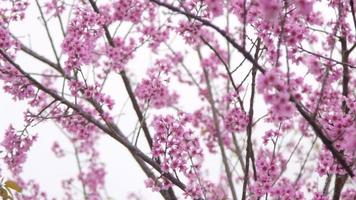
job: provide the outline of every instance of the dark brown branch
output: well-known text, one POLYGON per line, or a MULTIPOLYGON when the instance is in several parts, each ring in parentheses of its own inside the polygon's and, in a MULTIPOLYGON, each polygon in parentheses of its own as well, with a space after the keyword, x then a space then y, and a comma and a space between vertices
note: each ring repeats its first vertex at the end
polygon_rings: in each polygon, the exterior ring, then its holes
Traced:
POLYGON ((346 171, 352 178, 354 175, 352 170, 343 157, 341 153, 337 151, 333 144, 324 134, 320 124, 318 124, 316 120, 312 117, 311 117, 309 113, 303 109, 302 105, 296 100, 294 96, 291 96, 290 100, 295 103, 296 107, 299 112, 309 124, 310 125, 317 136, 331 153, 332 153, 333 156, 338 162, 346 171))
POLYGON ((299 181, 303 174, 304 170, 305 167, 311 153, 317 140, 317 137, 315 137, 310 148, 309 149, 303 162, 301 166, 297 177, 295 181, 294 180, 294 185, 297 185, 299 181))
POLYGON ((327 175, 324 186, 323 191, 323 195, 327 195, 329 190, 330 185, 333 175, 331 174, 327 174, 327 175))
POLYGON ((316 57, 324 59, 329 61, 334 62, 338 64, 344 65, 348 65, 350 67, 355 68, 355 66, 353 66, 350 64, 341 62, 331 58, 329 58, 320 54, 315 53, 307 50, 301 47, 298 48, 305 52, 312 55, 316 56, 316 57))
MULTIPOLYGON (((246 199, 248 180, 249 182, 249 164, 250 158, 253 162, 254 176, 255 181, 257 178, 256 170, 254 164, 254 159, 252 145, 252 129, 253 125, 254 105, 256 77, 257 71, 257 67, 253 65, 252 74, 251 92, 250 101, 250 105, 248 114, 249 118, 249 120, 247 128, 247 139, 246 156, 245 163, 246 163, 244 171, 244 178, 242 194, 242 200, 246 199)), ((260 40, 258 40, 258 43, 256 49, 256 54, 254 55, 258 56, 258 53, 260 44, 260 40)))
POLYGON ((354 2, 355 1, 351 0, 348 2, 350 3, 351 11, 352 16, 355 30, 356 33, 356 18, 355 14, 356 16, 354 6, 354 2))
MULTIPOLYGON (((212 113, 213 117, 214 125, 215 128, 217 133, 218 143, 221 153, 224 166, 226 175, 230 189, 232 196, 233 200, 237 200, 237 197, 235 189, 231 171, 229 166, 228 159, 226 154, 225 149, 221 135, 220 129, 218 116, 217 113, 217 109, 216 109, 213 95, 212 90, 211 84, 210 84, 208 71, 203 67, 203 72, 207 87, 208 92, 208 96, 207 98, 210 105, 212 109, 212 113)), ((200 60, 203 59, 198 48, 198 52, 200 60)))
MULTIPOLYGON (((127 92, 129 96, 134 109, 138 118, 141 123, 141 126, 144 132, 147 141, 149 145, 150 149, 152 149, 152 144, 153 142, 148 128, 142 112, 135 96, 131 86, 129 78, 127 76, 125 71, 124 70, 120 72, 120 75, 124 83, 127 92)), ((105 33, 105 35, 107 39, 110 46, 115 47, 115 45, 112 37, 107 27, 103 26, 105 33)), ((89 2, 95 12, 100 13, 100 11, 96 4, 93 0, 89 0, 89 2)))
POLYGON ((348 177, 346 173, 345 175, 337 175, 335 179, 334 186, 334 192, 332 200, 340 200, 341 194, 341 192, 345 184, 348 177))
POLYGON ((19 42, 20 42, 20 47, 22 51, 31 56, 44 63, 48 65, 54 69, 62 75, 65 75, 64 71, 61 69, 59 65, 53 62, 47 58, 42 55, 39 54, 23 44, 16 38, 15 39, 19 42))
POLYGON ((48 25, 43 12, 40 4, 39 4, 38 0, 35 0, 41 16, 48 38, 50 42, 51 47, 55 56, 58 66, 60 66, 60 59, 56 50, 52 36, 50 33, 48 25))
MULTIPOLYGON (((162 171, 159 165, 155 161, 150 158, 139 149, 130 143, 121 131, 120 129, 110 122, 106 122, 111 126, 106 126, 92 116, 88 113, 76 105, 64 98, 59 95, 54 91, 44 86, 39 82, 33 78, 27 73, 16 63, 5 53, 0 49, 0 55, 21 73, 25 77, 36 87, 58 101, 61 102, 80 115, 89 122, 91 123, 120 143, 126 147, 130 153, 144 161, 151 166, 156 170, 162 174, 162 171)), ((175 185, 184 191, 185 191, 186 186, 172 175, 168 173, 163 173, 164 178, 165 176, 169 180, 175 185)))
POLYGON ((170 10, 184 15, 188 17, 188 18, 192 18, 200 22, 204 25, 213 29, 219 33, 222 36, 235 48, 249 61, 260 71, 264 73, 265 69, 260 66, 255 60, 250 53, 247 52, 243 47, 236 43, 237 42, 226 33, 226 32, 210 22, 211 21, 206 20, 186 11, 184 11, 170 4, 156 0, 149 0, 152 2, 160 6, 162 6, 170 10))
POLYGON ((232 74, 229 69, 230 68, 224 60, 219 53, 208 41, 203 38, 205 37, 200 37, 200 38, 204 43, 205 44, 211 49, 221 62, 225 68, 225 70, 228 75, 230 81, 234 89, 237 96, 238 101, 242 110, 244 110, 244 107, 243 102, 239 95, 239 88, 243 85, 241 84, 238 86, 236 86, 236 84, 232 76, 232 74))
MULTIPOLYGON (((343 175, 337 174, 335 180, 333 199, 334 200, 339 200, 341 195, 342 190, 345 184, 348 177, 347 175, 343 175)), ((350 77, 349 68, 347 65, 343 65, 342 87, 342 95, 347 98, 349 91, 348 87, 349 85, 350 77)), ((343 63, 347 63, 348 61, 349 54, 347 50, 347 41, 345 37, 341 37, 340 39, 341 45, 341 58, 343 63)), ((345 101, 343 99, 341 107, 342 111, 343 109, 344 114, 348 114, 349 110, 349 109, 345 101)))
MULTIPOLYGON (((194 19, 200 22, 204 25, 209 27, 215 30, 229 42, 248 60, 260 71, 264 74, 266 70, 262 68, 254 58, 244 49, 239 45, 224 31, 209 21, 201 18, 195 15, 175 7, 167 3, 161 2, 157 0, 149 0, 152 2, 160 6, 162 6, 170 10, 181 14, 194 19)), ((333 147, 332 143, 324 134, 320 125, 315 122, 303 108, 303 105, 299 102, 293 97, 291 97, 291 101, 295 103, 297 109, 300 113, 309 123, 312 126, 315 133, 322 141, 324 145, 326 145, 336 159, 349 174, 352 178, 354 176, 353 172, 347 164, 345 160, 339 152, 333 147)), ((318 55, 321 57, 323 56, 318 55)))

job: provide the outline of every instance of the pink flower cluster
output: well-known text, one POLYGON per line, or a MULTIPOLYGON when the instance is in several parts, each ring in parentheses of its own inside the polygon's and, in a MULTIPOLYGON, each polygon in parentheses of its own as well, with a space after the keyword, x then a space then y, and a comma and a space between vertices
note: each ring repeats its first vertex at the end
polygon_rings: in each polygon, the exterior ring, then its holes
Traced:
POLYGON ((247 9, 247 13, 243 13, 244 5, 244 0, 233 0, 230 5, 233 12, 239 19, 242 24, 245 21, 252 24, 256 27, 257 34, 266 47, 268 47, 266 54, 268 56, 267 60, 273 65, 276 63, 277 57, 286 56, 281 54, 281 49, 277 47, 279 42, 288 46, 288 57, 290 61, 297 63, 300 58, 300 54, 298 54, 298 45, 302 40, 306 40, 311 43, 315 43, 318 39, 317 35, 312 32, 306 24, 315 25, 323 25, 323 19, 320 15, 320 13, 313 10, 314 1, 304 0, 296 0, 285 4, 285 1, 277 0, 267 1, 269 0, 262 0, 246 2, 247 9), (288 5, 288 15, 286 18, 283 14, 283 7, 288 5), (281 23, 283 20, 283 29, 281 29, 281 23))
POLYGON ((202 34, 202 25, 197 22, 190 22, 185 20, 181 20, 179 23, 179 25, 176 29, 177 33, 182 36, 186 43, 192 45, 199 45, 201 42, 200 37, 202 34))
POLYGON ((292 182, 289 179, 285 178, 281 178, 283 179, 279 180, 269 192, 269 193, 272 197, 277 198, 281 200, 304 200, 305 198, 303 194, 304 193, 300 191, 300 185, 297 184, 297 185, 292 182))
MULTIPOLYGON (((161 165, 162 173, 182 172, 189 180, 190 184, 194 188, 194 193, 197 192, 195 195, 201 196, 202 188, 197 186, 200 178, 201 180, 200 174, 201 162, 203 158, 202 149, 200 145, 199 138, 195 136, 191 130, 186 128, 189 118, 184 118, 180 120, 176 120, 173 116, 169 115, 165 116, 156 116, 152 122, 155 132, 153 139, 153 143, 152 154, 154 158, 161 159, 161 165), (198 193, 198 188, 200 188, 198 193)), ((169 187, 169 183, 162 185, 169 187)), ((152 179, 149 183, 153 181, 152 179)))
POLYGON ((114 45, 114 47, 110 46, 106 46, 105 49, 105 53, 109 60, 105 61, 105 65, 109 67, 110 70, 114 70, 116 72, 121 72, 130 59, 133 58, 135 50, 136 44, 134 40, 130 39, 127 45, 126 42, 123 38, 117 37, 113 39, 114 45))
MULTIPOLYGON (((30 83, 25 77, 4 58, 0 54, 0 78, 4 83, 3 87, 4 91, 13 95, 13 100, 21 100, 33 97, 35 93, 34 87, 30 83)), ((15 56, 19 48, 17 43, 11 36, 8 30, 1 26, 0 27, 0 48, 7 56, 11 58, 15 58, 15 56)))
POLYGON ((145 185, 147 188, 151 188, 152 191, 157 192, 163 190, 167 190, 174 185, 166 178, 162 176, 155 180, 154 180, 151 178, 149 178, 144 181, 145 185))
POLYGON ((113 20, 122 21, 129 21, 135 24, 139 23, 141 18, 141 16, 145 8, 146 7, 144 3, 139 0, 118 0, 113 3, 114 12, 113 15, 113 20))
POLYGON ((321 61, 320 63, 320 59, 314 56, 309 55, 309 56, 304 57, 303 61, 309 69, 309 72, 315 76, 316 76, 318 80, 320 80, 322 76, 323 72, 323 67, 321 61))
POLYGON ((182 120, 176 120, 173 116, 169 115, 167 116, 155 116, 152 124, 155 130, 154 141, 152 152, 153 157, 158 158, 162 157, 166 159, 161 163, 164 172, 168 172, 170 169, 174 170, 185 171, 187 168, 187 161, 194 158, 200 158, 202 155, 202 148, 201 150, 199 139, 193 135, 193 132, 185 127, 186 122, 182 120), (172 158, 166 157, 168 156, 172 158))
POLYGON ((71 200, 73 200, 73 194, 72 196, 73 192, 72 191, 74 187, 74 179, 72 178, 68 178, 70 179, 66 179, 61 181, 61 185, 64 191, 64 195, 66 199, 71 200))
POLYGON ((325 115, 325 117, 321 120, 325 128, 329 138, 334 141, 335 141, 334 144, 337 148, 341 150, 346 154, 354 154, 356 149, 355 143, 356 123, 352 114, 352 113, 346 115, 340 112, 341 113, 337 113, 330 115, 325 115))
POLYGON ((203 1, 207 4, 208 10, 211 14, 212 12, 212 16, 215 17, 219 16, 223 14, 223 8, 224 4, 223 1, 217 0, 205 0, 203 1))
POLYGON ((352 200, 356 199, 356 189, 347 189, 342 193, 341 198, 344 200, 352 200))
POLYGON ((57 141, 55 142, 54 142, 51 149, 53 153, 54 153, 56 157, 60 158, 65 156, 64 150, 60 147, 60 145, 57 141))
POLYGON ((329 198, 327 196, 320 192, 315 192, 313 196, 313 199, 311 200, 329 200, 329 198))
MULTIPOLYGON (((273 185, 279 175, 282 171, 284 167, 285 163, 285 161, 280 153, 272 152, 268 150, 262 150, 264 149, 260 150, 257 156, 256 164, 257 174, 257 180, 253 183, 251 187, 251 191, 256 198, 261 197, 266 194, 272 192, 273 185)), ((279 191, 280 194, 284 191, 279 191)))
POLYGON ((166 75, 174 69, 174 67, 173 65, 178 63, 178 61, 175 61, 176 58, 172 57, 169 57, 169 55, 166 55, 167 58, 159 59, 156 60, 154 67, 150 68, 147 72, 149 75, 149 76, 153 77, 157 74, 161 73, 161 72, 165 74, 166 75))
POLYGON ((0 73, 0 79, 5 83, 3 87, 4 91, 13 95, 13 99, 16 100, 23 100, 29 98, 34 97, 35 93, 35 90, 33 86, 28 80, 28 79, 23 76, 18 70, 13 67, 9 65, 4 65, 6 66, 1 66, 0 73))
POLYGON ((38 137, 34 136, 31 136, 19 135, 14 128, 10 125, 8 129, 6 130, 4 138, 1 144, 6 150, 6 154, 4 158, 3 158, 9 169, 12 173, 14 175, 18 175, 21 171, 22 173, 22 165, 26 160, 26 155, 32 145, 36 139, 38 137))
POLYGON ((139 39, 142 41, 144 41, 145 37, 149 37, 148 38, 150 41, 149 46, 153 51, 157 53, 158 48, 162 43, 167 41, 169 37, 170 32, 170 28, 169 27, 167 28, 156 27, 153 25, 149 26, 144 26, 142 29, 143 38, 139 39))
MULTIPOLYGON (((273 120, 280 121, 291 118, 295 111, 295 108, 292 102, 289 101, 290 95, 288 91, 288 86, 285 81, 285 75, 277 68, 275 68, 265 73, 266 74, 261 74, 258 78, 257 86, 258 92, 262 93, 266 103, 271 105, 270 110, 272 114, 273 120)), ((290 88, 296 87, 300 85, 301 79, 291 79, 290 84, 290 88)))
POLYGON ((15 195, 17 199, 26 200, 45 200, 49 199, 49 198, 45 192, 41 190, 39 183, 34 180, 25 181, 20 178, 19 178, 16 180, 23 189, 23 191, 21 194, 17 193, 15 193, 15 195))
MULTIPOLYGON (((329 150, 324 146, 322 150, 319 155, 318 162, 317 171, 319 174, 321 176, 329 174, 345 174, 345 171, 341 165, 337 162, 329 150)), ((347 160, 351 163, 351 160, 347 160)))
MULTIPOLYGON (((210 153, 216 153, 217 138, 216 131, 212 117, 209 116, 204 113, 204 110, 201 109, 196 111, 190 115, 192 124, 195 128, 199 128, 204 139, 207 147, 210 153)), ((232 134, 228 134, 229 136, 232 134)))
POLYGON ((263 14, 264 20, 269 20, 273 22, 275 22, 277 19, 278 21, 280 10, 282 9, 283 5, 282 1, 278 0, 259 0, 258 3, 260 10, 261 13, 263 14))
POLYGON ((72 20, 68 28, 66 36, 62 43, 62 48, 64 52, 69 56, 66 62, 65 61, 66 67, 66 73, 70 73, 74 69, 80 69, 80 66, 84 64, 88 64, 93 61, 94 58, 93 53, 95 49, 98 38, 102 36, 103 31, 102 26, 107 23, 107 19, 103 16, 98 14, 88 8, 83 10, 78 9, 75 14, 76 17, 72 20))
POLYGON ((80 91, 83 94, 84 98, 95 100, 100 103, 107 106, 110 110, 114 107, 114 101, 110 96, 103 94, 105 93, 100 92, 100 84, 90 85, 85 84, 80 81, 75 80, 71 80, 68 84, 69 84, 69 88, 71 92, 71 94, 75 96, 79 96, 80 91))
POLYGON ((0 27, 0 49, 5 50, 6 50, 13 46, 14 42, 11 38, 10 34, 7 29, 6 29, 1 26, 0 27))
POLYGON ((83 173, 79 174, 79 178, 85 185, 89 190, 89 195, 91 200, 97 200, 101 199, 99 192, 100 189, 104 186, 105 180, 106 171, 105 170, 102 166, 94 164, 92 164, 88 167, 88 171, 86 172, 81 172, 83 173))
POLYGON ((296 7, 296 8, 300 14, 306 16, 310 15, 313 11, 313 7, 314 1, 312 0, 295 0, 294 3, 296 7))
POLYGON ((265 144, 265 145, 269 142, 267 141, 273 140, 273 139, 278 137, 282 135, 281 134, 279 131, 269 130, 267 131, 266 131, 264 136, 263 137, 263 144, 265 144))
POLYGON ((49 2, 45 3, 46 10, 46 14, 54 13, 52 14, 55 16, 59 16, 63 13, 65 9, 65 5, 64 4, 65 2, 61 0, 52 0, 49 2))
MULTIPOLYGON (((1 21, 0 24, 0 49, 9 57, 13 59, 16 58, 16 55, 20 48, 19 46, 19 42, 16 41, 11 35, 10 30, 6 27, 5 26, 6 24, 1 25, 1 21)), ((3 66, 5 67, 3 68, 7 68, 7 65, 9 65, 7 59, 3 58, 2 54, 1 56, 0 54, 0 67, 3 66)), ((4 70, 0 68, 0 73, 5 73, 2 71, 4 70)), ((1 12, 0 15, 1 17, 1 12)))
MULTIPOLYGON (((202 59, 201 62, 202 67, 206 68, 209 73, 209 75, 213 78, 215 78, 222 74, 219 72, 219 69, 221 62, 218 57, 217 57, 215 53, 211 53, 209 56, 202 59)), ((220 57, 226 62, 227 60, 226 52, 222 51, 221 51, 217 48, 216 47, 216 51, 219 52, 220 57)), ((204 77, 201 78, 204 79, 204 77)))
POLYGON ((224 118, 224 123, 226 130, 230 131, 231 132, 240 132, 245 130, 249 122, 249 119, 246 113, 240 109, 238 108, 234 108, 227 112, 227 113, 224 118))
POLYGON ((66 129, 70 134, 71 132, 71 138, 72 142, 77 143, 79 152, 84 152, 88 154, 92 154, 94 144, 96 141, 98 137, 99 133, 97 129, 94 125, 90 123, 81 116, 77 114, 72 114, 72 115, 60 117, 58 121, 64 129, 66 129))
POLYGON ((176 103, 178 97, 176 93, 170 93, 167 87, 163 83, 160 79, 151 77, 153 78, 151 79, 143 79, 137 86, 135 90, 135 93, 138 98, 139 99, 145 102, 147 102, 155 108, 161 108, 165 107, 170 106, 176 103))
POLYGON ((29 1, 27 0, 15 0, 17 1, 11 0, 2 0, 0 6, 0 24, 3 25, 7 24, 11 21, 19 21, 24 19, 25 17, 25 12, 27 8, 29 5, 29 1))

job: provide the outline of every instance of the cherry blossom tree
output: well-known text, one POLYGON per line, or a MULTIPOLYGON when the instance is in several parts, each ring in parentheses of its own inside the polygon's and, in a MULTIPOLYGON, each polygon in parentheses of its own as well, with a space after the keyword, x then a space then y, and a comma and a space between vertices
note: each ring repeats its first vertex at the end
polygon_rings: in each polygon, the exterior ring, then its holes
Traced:
MULTIPOLYGON (((356 166, 356 81, 355 77, 356 57, 356 2, 350 0, 181 0, 0 0, 0 76, 3 93, 11 93, 14 103, 25 102, 28 108, 23 114, 24 127, 2 127, 2 159, 0 168, 1 186, 0 195, 5 199, 85 199, 90 200, 105 199, 105 177, 109 175, 97 146, 98 138, 109 137, 127 150, 146 176, 144 189, 159 193, 162 199, 226 200, 275 199, 356 200, 355 180, 356 166), (33 127, 52 121, 72 144, 77 161, 78 175, 62 181, 63 198, 46 192, 46 186, 22 176, 28 153, 42 134, 33 132, 33 127), (43 26, 43 43, 49 44, 46 52, 36 51, 36 44, 30 44, 26 38, 13 31, 13 26, 26 22, 29 8, 36 8, 38 18, 43 26), (216 158, 216 165, 221 165, 218 180, 208 176, 212 166, 206 159, 216 158), (123 107, 136 116, 133 120, 121 120, 120 116, 124 114, 123 107), (125 86, 119 91, 111 80, 117 80, 125 86), (31 57, 33 63, 21 63, 23 56, 31 57), (133 130, 124 129, 124 124, 132 124, 133 130), (80 194, 72 190, 75 185, 81 190, 80 194), (145 60, 145 52, 150 54, 150 60, 145 60), (126 99, 127 103, 121 104, 117 99, 126 99), (5 172, 9 172, 12 176, 4 177, 5 172), (146 66, 137 65, 138 60, 146 66), (85 163, 79 158, 87 158, 85 163)), ((60 141, 55 141, 51 150, 58 159, 68 156, 60 141)), ((133 192, 128 199, 146 199, 133 192)))

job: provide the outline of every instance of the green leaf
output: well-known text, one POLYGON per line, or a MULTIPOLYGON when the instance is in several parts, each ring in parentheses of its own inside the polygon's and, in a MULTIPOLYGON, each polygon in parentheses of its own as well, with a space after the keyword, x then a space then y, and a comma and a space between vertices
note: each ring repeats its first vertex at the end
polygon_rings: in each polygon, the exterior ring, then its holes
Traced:
POLYGON ((1 196, 3 200, 6 200, 11 199, 13 198, 9 197, 7 190, 3 188, 0 188, 0 198, 1 196))
POLYGON ((20 192, 18 193, 22 192, 22 188, 19 186, 18 185, 16 182, 9 180, 5 182, 5 186, 6 188, 10 188, 16 191, 16 192, 20 192))

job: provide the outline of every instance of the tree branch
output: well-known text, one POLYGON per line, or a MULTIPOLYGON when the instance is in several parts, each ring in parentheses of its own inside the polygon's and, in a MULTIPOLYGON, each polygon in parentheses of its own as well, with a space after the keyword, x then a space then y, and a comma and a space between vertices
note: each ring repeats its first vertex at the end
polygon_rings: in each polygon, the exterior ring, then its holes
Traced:
MULTIPOLYGON (((91 123, 123 145, 128 149, 131 154, 147 163, 160 173, 162 173, 160 166, 155 161, 150 158, 139 149, 130 143, 121 131, 116 125, 111 122, 106 122, 110 126, 106 126, 97 120, 90 114, 85 111, 78 106, 57 94, 56 92, 44 86, 39 82, 28 74, 4 52, 0 49, 0 55, 14 67, 26 78, 36 87, 58 101, 66 105, 89 122, 91 123)), ((172 175, 168 173, 161 174, 165 177, 178 187, 184 191, 185 191, 186 186, 172 175)))
MULTIPOLYGON (((131 86, 129 78, 127 76, 125 71, 124 70, 120 72, 120 75, 124 83, 127 92, 129 96, 134 109, 138 118, 141 123, 141 126, 144 132, 147 141, 149 145, 150 149, 152 149, 152 145, 153 141, 148 128, 142 112, 135 96, 131 86)), ((105 34, 106 37, 110 46, 115 47, 115 45, 112 37, 107 27, 103 26, 105 34)), ((100 13, 100 11, 96 4, 93 0, 89 0, 89 2, 96 13, 100 13)))
POLYGON ((184 15, 190 18, 192 18, 200 22, 204 25, 209 27, 213 29, 219 33, 222 36, 230 43, 231 43, 233 47, 237 49, 244 57, 254 65, 256 66, 259 71, 264 72, 265 72, 265 69, 260 66, 253 58, 251 54, 246 51, 243 47, 236 43, 237 42, 226 33, 226 32, 210 22, 210 21, 200 18, 200 17, 186 11, 184 11, 174 6, 167 3, 156 0, 148 0, 160 6, 162 6, 170 10, 184 15))

